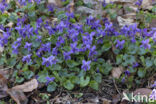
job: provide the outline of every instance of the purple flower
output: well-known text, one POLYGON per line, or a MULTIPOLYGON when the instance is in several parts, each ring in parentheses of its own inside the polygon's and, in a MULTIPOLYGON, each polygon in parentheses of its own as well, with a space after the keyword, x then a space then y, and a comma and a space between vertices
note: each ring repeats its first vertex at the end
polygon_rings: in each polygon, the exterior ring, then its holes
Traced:
POLYGON ((119 41, 121 40, 117 40, 116 48, 119 48, 120 50, 124 48, 123 47, 125 42, 125 40, 119 41))
POLYGON ((97 54, 96 50, 96 46, 94 46, 90 49, 89 56, 90 58, 97 54))
POLYGON ((61 21, 56 27, 59 32, 63 32, 63 29, 68 27, 65 23, 65 21, 61 21))
POLYGON ((79 52, 79 49, 77 47, 77 42, 70 44, 71 48, 71 52, 70 50, 71 53, 75 53, 79 52))
POLYGON ((51 50, 51 43, 49 42, 45 44, 42 44, 42 50, 45 52, 50 52, 51 50))
POLYGON ((142 40, 142 45, 139 47, 144 47, 146 49, 150 49, 151 47, 151 45, 149 43, 149 39, 145 39, 147 40, 142 40))
POLYGON ((86 19, 86 23, 89 27, 90 25, 92 29, 97 29, 101 27, 100 20, 97 20, 93 17, 91 16, 86 19))
POLYGON ((68 52, 64 52, 63 54, 64 56, 65 61, 66 60, 70 60, 71 58, 70 54, 72 53, 68 52))
POLYGON ((41 27, 42 22, 43 24, 42 18, 38 18, 40 19, 37 19, 36 24, 36 29, 42 28, 41 27))
POLYGON ((12 49, 12 53, 17 55, 18 54, 18 50, 19 46, 17 45, 12 45, 13 51, 12 49))
POLYGON ((105 27, 104 32, 107 33, 108 36, 117 36, 119 34, 115 29, 113 26, 113 24, 111 23, 107 24, 109 23, 105 23, 105 27))
POLYGON ((73 27, 77 30, 79 31, 77 32, 83 33, 83 25, 77 24, 73 24, 73 27))
POLYGON ((156 86, 156 80, 153 85, 150 87, 155 88, 156 86))
POLYGON ((46 58, 42 57, 42 65, 46 65, 46 67, 47 67, 51 66, 51 62, 50 62, 49 58, 46 58))
POLYGON ((141 6, 143 0, 137 0, 139 1, 135 2, 135 5, 140 6, 141 6))
POLYGON ((156 41, 156 33, 155 31, 152 37, 155 43, 156 41))
POLYGON ((47 86, 49 83, 54 81, 55 77, 46 77, 47 82, 46 83, 47 86))
POLYGON ((78 40, 78 38, 79 32, 77 30, 73 29, 69 30, 68 31, 70 39, 74 42, 78 40))
POLYGON ((64 38, 60 36, 59 36, 56 43, 56 47, 60 47, 62 43, 63 44, 65 42, 64 38))
POLYGON ((33 0, 38 4, 40 4, 41 0, 33 0))
POLYGON ((137 62, 133 64, 133 68, 135 68, 139 66, 139 64, 137 62))
POLYGON ((42 65, 46 65, 46 67, 53 66, 51 65, 56 64, 57 61, 56 60, 55 56, 51 55, 50 57, 46 58, 42 57, 42 65))
POLYGON ((29 55, 23 56, 22 61, 25 62, 29 63, 31 60, 31 58, 32 54, 27 54, 29 55))
POLYGON ((26 5, 26 3, 27 5, 26 0, 19 0, 17 1, 21 4, 19 5, 26 5))
POLYGON ((7 7, 8 6, 6 2, 5 4, 5 1, 2 1, 0 4, 0 11, 3 13, 7 7))
POLYGON ((72 12, 73 13, 68 13, 67 11, 66 15, 68 20, 71 20, 69 19, 74 18, 74 13, 72 12))
POLYGON ((12 51, 13 54, 18 54, 18 49, 21 45, 22 38, 20 37, 21 38, 17 38, 17 39, 12 45, 13 50, 12 51))
POLYGON ((153 89, 152 92, 149 97, 151 100, 156 100, 156 89, 153 89))
POLYGON ((124 72, 126 76, 129 76, 130 75, 130 71, 128 70, 127 70, 124 72))
POLYGON ((49 12, 54 12, 54 10, 53 6, 49 4, 47 7, 49 12))
POLYGON ((102 5, 104 7, 108 6, 107 5, 106 1, 104 0, 103 0, 102 5))
POLYGON ((38 35, 36 40, 40 42, 42 42, 42 36, 38 35))
POLYGON ((39 48, 36 53, 37 56, 40 57, 42 56, 43 52, 42 48, 39 48))
POLYGON ((58 50, 56 46, 54 49, 53 47, 52 54, 56 56, 57 56, 58 52, 58 50))
POLYGON ((123 84, 125 81, 125 77, 123 77, 121 81, 123 84))
POLYGON ((93 38, 94 34, 95 36, 94 32, 90 34, 89 33, 85 33, 86 35, 87 36, 82 36, 83 46, 85 46, 85 49, 90 49, 92 44, 93 38))
POLYGON ((90 68, 91 61, 87 61, 83 60, 82 63, 81 69, 82 69, 86 71, 91 69, 90 68))
POLYGON ((32 43, 29 43, 27 41, 24 47, 25 48, 28 50, 29 53, 31 50, 32 43))
POLYGON ((96 20, 95 19, 93 16, 89 16, 86 20, 86 24, 88 25, 92 25, 92 21, 96 20))

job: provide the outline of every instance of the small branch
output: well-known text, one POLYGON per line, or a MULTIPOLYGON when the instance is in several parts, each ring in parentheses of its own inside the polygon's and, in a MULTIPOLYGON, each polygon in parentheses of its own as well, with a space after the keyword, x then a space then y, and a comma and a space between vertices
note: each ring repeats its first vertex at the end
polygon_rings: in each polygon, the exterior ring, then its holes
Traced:
POLYGON ((121 96, 121 93, 118 88, 114 79, 113 78, 113 82, 116 90, 121 96))

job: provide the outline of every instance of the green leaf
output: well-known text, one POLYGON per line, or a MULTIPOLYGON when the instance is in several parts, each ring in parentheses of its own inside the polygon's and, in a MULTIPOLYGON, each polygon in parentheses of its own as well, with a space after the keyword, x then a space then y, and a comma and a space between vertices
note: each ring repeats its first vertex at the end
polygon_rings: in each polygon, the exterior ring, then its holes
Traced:
POLYGON ((6 58, 2 57, 0 59, 0 65, 3 65, 5 61, 5 59, 6 58))
POLYGON ((34 40, 32 41, 32 45, 34 48, 38 48, 40 46, 40 42, 38 42, 34 40))
POLYGON ((90 77, 88 75, 85 80, 83 75, 81 78, 80 76, 80 87, 84 87, 88 85, 90 81, 90 77))
POLYGON ((146 57, 145 64, 147 68, 148 68, 152 66, 153 65, 153 61, 148 57, 147 59, 146 57))
POLYGON ((94 89, 97 90, 99 89, 99 85, 96 81, 92 80, 91 82, 90 80, 89 86, 94 89))
POLYGON ((86 71, 82 70, 80 71, 78 76, 81 77, 86 75, 86 71))
POLYGON ((103 82, 102 81, 102 75, 99 73, 97 73, 93 76, 95 81, 99 83, 103 82))
POLYGON ((131 64, 131 66, 134 62, 135 64, 135 57, 134 56, 125 54, 123 57, 124 60, 127 65, 126 66, 129 64, 131 64))
POLYGON ((72 68, 79 65, 80 64, 76 62, 73 60, 67 60, 66 63, 68 67, 72 68))
POLYGON ((141 56, 140 58, 142 63, 145 64, 145 60, 144 56, 141 56))
POLYGON ((24 80, 24 78, 16 76, 16 82, 18 83, 22 83, 24 80))
POLYGON ((138 76, 141 78, 145 77, 146 72, 147 71, 140 68, 138 71, 138 76))
POLYGON ((156 58, 154 61, 154 65, 156 66, 156 58))
POLYGON ((39 72, 38 76, 39 74, 38 81, 42 83, 43 83, 47 82, 46 77, 48 76, 48 72, 44 70, 44 71, 39 72))
POLYGON ((61 70, 62 69, 61 65, 57 64, 56 64, 52 66, 51 70, 61 70))
POLYGON ((16 58, 11 58, 7 60, 9 66, 14 66, 16 63, 16 58))
POLYGON ((29 69, 27 64, 26 63, 22 69, 24 71, 28 71, 29 69))
POLYGON ((104 51, 108 51, 111 47, 112 46, 109 42, 107 43, 105 43, 102 47, 103 52, 104 51))
POLYGON ((35 74, 31 71, 26 71, 23 73, 24 77, 24 78, 29 79, 33 77, 34 75, 35 74))
POLYGON ((139 50, 138 54, 140 55, 144 55, 146 53, 146 49, 142 48, 139 48, 139 50))
POLYGON ((136 54, 138 50, 138 47, 134 44, 130 44, 127 51, 128 51, 129 54, 136 54))
POLYGON ((117 65, 118 64, 122 63, 122 59, 123 55, 117 55, 116 60, 117 65))
POLYGON ((97 61, 99 63, 103 63, 101 64, 105 63, 105 60, 102 58, 98 58, 97 61))
POLYGON ((17 69, 21 69, 22 67, 22 63, 20 62, 16 67, 17 69))
POLYGON ((56 90, 57 84, 54 82, 52 82, 48 84, 47 90, 48 92, 52 92, 56 90))
POLYGON ((101 72, 106 75, 110 74, 109 73, 112 69, 112 65, 111 65, 108 63, 103 63, 103 65, 99 67, 100 72, 101 72))
POLYGON ((65 88, 69 90, 72 90, 74 88, 74 84, 69 80, 66 80, 63 85, 64 85, 65 88))
POLYGON ((76 76, 71 76, 70 78, 71 82, 76 84, 80 84, 80 79, 76 76))

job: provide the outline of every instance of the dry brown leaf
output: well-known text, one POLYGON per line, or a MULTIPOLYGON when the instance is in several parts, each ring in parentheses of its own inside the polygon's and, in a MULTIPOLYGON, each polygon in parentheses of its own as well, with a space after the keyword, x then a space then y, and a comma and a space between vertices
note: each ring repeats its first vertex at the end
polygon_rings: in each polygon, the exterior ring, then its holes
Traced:
POLYGON ((128 18, 123 18, 120 16, 117 17, 117 18, 119 25, 120 27, 121 25, 121 27, 126 25, 130 25, 134 24, 135 20, 134 22, 134 19, 128 18))
POLYGON ((150 22, 150 27, 156 27, 156 19, 152 19, 151 24, 150 22))
POLYGON ((94 97, 96 98, 88 98, 87 101, 89 103, 95 103, 95 104, 100 102, 98 97, 94 97))
POLYGON ((0 52, 1 54, 4 50, 4 47, 0 46, 0 52))
POLYGON ((119 94, 112 96, 112 102, 113 104, 117 104, 120 100, 121 98, 119 94))
POLYGON ((134 91, 134 95, 140 94, 141 95, 148 95, 153 91, 151 89, 145 88, 140 88, 138 89, 137 89, 134 91))
POLYGON ((20 90, 24 92, 30 92, 37 88, 38 87, 38 83, 36 79, 32 79, 32 80, 21 85, 18 85, 12 88, 14 90, 20 90))
MULTIPOLYGON (((4 31, 0 29, 0 37, 4 37, 3 36, 4 31)), ((0 55, 4 50, 4 46, 3 48, 0 44, 0 55)))
POLYGON ((69 5, 69 11, 70 13, 74 12, 74 0, 72 0, 70 4, 69 5))
POLYGON ((151 9, 152 7, 152 1, 154 0, 143 0, 142 5, 141 4, 142 8, 147 9, 151 9))
POLYGON ((105 98, 103 98, 101 99, 103 103, 101 104, 111 104, 111 101, 105 98))
POLYGON ((3 75, 3 73, 1 74, 0 72, 0 98, 2 98, 8 96, 7 92, 6 92, 8 88, 7 84, 7 80, 6 79, 3 75))
POLYGON ((27 98, 21 90, 8 89, 7 92, 11 97, 17 104, 27 104, 28 103, 28 99, 27 98))
POLYGON ((122 17, 127 18, 136 19, 136 13, 134 12, 132 13, 128 13, 122 17))
POLYGON ((116 67, 112 69, 112 77, 113 77, 118 79, 123 72, 124 70, 122 66, 118 67, 116 67))
POLYGON ((12 28, 14 24, 15 23, 11 22, 9 23, 4 27, 7 27, 12 28))
POLYGON ((48 0, 48 4, 52 4, 58 7, 62 7, 62 5, 61 0, 48 0))

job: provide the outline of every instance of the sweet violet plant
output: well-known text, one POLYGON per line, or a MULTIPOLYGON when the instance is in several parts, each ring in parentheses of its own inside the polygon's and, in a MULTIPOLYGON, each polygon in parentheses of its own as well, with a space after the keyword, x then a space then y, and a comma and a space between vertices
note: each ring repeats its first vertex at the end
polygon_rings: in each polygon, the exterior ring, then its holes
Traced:
MULTIPOLYGON (((126 68, 122 82, 126 81, 128 77, 132 79, 129 74, 136 75, 142 79, 146 74, 146 70, 150 71, 156 67, 156 54, 155 39, 156 29, 141 29, 135 24, 127 26, 123 26, 120 30, 116 30, 113 24, 105 18, 100 19, 90 16, 86 18, 85 22, 80 24, 79 21, 74 13, 60 13, 55 14, 55 10, 49 4, 46 8, 43 0, 18 0, 19 3, 25 7, 23 11, 20 8, 16 7, 16 9, 26 14, 22 16, 16 15, 14 27, 8 28, 5 27, 5 23, 0 26, 0 29, 4 31, 2 37, 0 37, 0 45, 5 48, 4 52, 0 55, 0 65, 13 67, 15 69, 21 70, 29 75, 37 75, 37 78, 40 83, 44 83, 47 85, 48 91, 53 91, 58 87, 64 87, 69 90, 73 89, 77 86, 82 87, 89 86, 94 89, 98 90, 99 83, 101 83, 102 77, 104 75, 109 75, 109 74, 113 67, 124 66, 122 67, 126 68), (52 13, 58 18, 65 16, 59 20, 52 23, 47 19, 52 13), (41 11, 45 7, 45 12, 41 11), (30 11, 35 10, 33 13, 30 11), (40 12, 42 12, 43 16, 40 12)), ((2 15, 5 9, 4 5, 0 7, 2 15)), ((0 5, 5 4, 3 1, 0 5)), ((34 76, 26 77, 27 78, 31 78, 34 76)), ((26 75, 19 75, 24 77, 26 75)), ((104 3, 103 6, 107 6, 104 3)), ((7 4, 9 6, 13 5, 7 4)))

